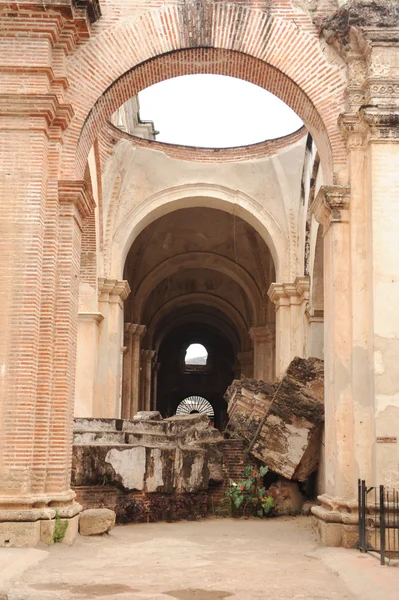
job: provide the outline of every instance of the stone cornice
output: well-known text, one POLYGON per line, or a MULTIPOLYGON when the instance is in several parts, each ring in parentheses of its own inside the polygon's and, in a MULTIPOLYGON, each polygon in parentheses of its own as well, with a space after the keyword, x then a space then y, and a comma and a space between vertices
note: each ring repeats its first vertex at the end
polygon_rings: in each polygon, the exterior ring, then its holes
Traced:
POLYGON ((59 181, 58 183, 59 199, 60 203, 70 203, 75 205, 82 219, 92 215, 95 207, 95 202, 88 185, 85 181, 67 181, 59 181))
POLYGON ((78 317, 79 321, 88 322, 93 322, 100 323, 104 318, 104 317, 101 313, 97 312, 79 312, 78 317))
POLYGON ((126 280, 117 280, 113 279, 99 278, 98 282, 99 286, 99 293, 100 301, 105 301, 112 302, 114 297, 116 302, 120 300, 122 301, 126 300, 131 291, 129 284, 126 280))
POLYGON ((339 223, 344 223, 349 221, 349 210, 350 188, 345 186, 322 186, 316 198, 310 208, 317 221, 323 226, 325 235, 332 224, 339 223))
POLYGON ((390 108, 369 107, 361 109, 360 113, 363 120, 370 128, 370 133, 371 137, 374 141, 385 142, 389 142, 399 139, 399 108, 390 108))
MULTIPOLYGON (((0 117, 25 117, 42 118, 48 127, 56 127, 65 130, 68 126, 74 114, 73 107, 69 104, 61 104, 55 94, 0 94, 0 117)), ((19 127, 27 127, 23 122, 19 127)))
POLYGON ((272 283, 268 291, 268 295, 271 301, 278 306, 280 305, 301 304, 304 300, 308 300, 310 285, 309 277, 297 277, 294 283, 272 283))

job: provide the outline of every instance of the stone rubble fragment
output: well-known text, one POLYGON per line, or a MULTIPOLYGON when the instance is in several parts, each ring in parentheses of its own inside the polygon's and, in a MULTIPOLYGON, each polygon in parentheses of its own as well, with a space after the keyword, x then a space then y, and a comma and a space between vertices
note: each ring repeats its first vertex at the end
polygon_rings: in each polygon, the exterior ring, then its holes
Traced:
POLYGON ((88 509, 83 511, 80 516, 79 525, 79 533, 83 536, 100 535, 108 532, 115 527, 116 516, 115 512, 106 508, 102 508, 100 509, 88 509))

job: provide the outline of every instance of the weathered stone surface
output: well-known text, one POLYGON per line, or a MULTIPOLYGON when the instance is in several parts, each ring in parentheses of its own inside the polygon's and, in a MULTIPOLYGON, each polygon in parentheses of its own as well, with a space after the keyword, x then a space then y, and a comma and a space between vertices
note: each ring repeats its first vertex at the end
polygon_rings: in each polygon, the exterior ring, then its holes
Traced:
POLYGON ((301 512, 306 499, 301 493, 297 483, 283 479, 280 479, 269 487, 268 492, 273 498, 276 512, 281 515, 287 515, 298 514, 301 512))
POLYGON ((104 508, 100 509, 89 509, 82 512, 79 523, 79 533, 83 536, 98 535, 108 533, 115 525, 116 515, 114 511, 104 508))
POLYGON ((125 421, 120 425, 128 442, 124 444, 107 443, 107 438, 112 432, 107 428, 103 443, 91 442, 82 431, 76 432, 73 453, 72 486, 113 485, 127 492, 138 491, 149 493, 197 492, 207 489, 211 478, 213 482, 223 481, 222 455, 219 447, 223 440, 219 431, 209 426, 209 421, 207 415, 195 414, 184 416, 178 416, 163 420, 151 420, 140 419, 133 422, 125 421), (87 438, 90 443, 84 443, 87 438))
MULTIPOLYGON (((75 515, 74 517, 66 519, 60 519, 63 521, 67 521, 68 525, 63 538, 60 542, 71 547, 75 541, 78 534, 79 522, 80 515, 75 515)), ((51 520, 44 520, 40 522, 40 537, 41 541, 49 545, 54 544, 54 534, 56 522, 54 518, 51 520)))
POLYGON ((226 391, 225 398, 228 403, 228 409, 229 419, 228 428, 248 439, 252 439, 255 435, 262 419, 270 406, 277 388, 277 384, 265 382, 247 378, 234 381, 226 391))
POLYGON ((159 411, 140 411, 136 413, 136 414, 133 418, 133 422, 144 421, 161 421, 162 417, 159 411))
POLYGON ((33 522, 6 522, 0 523, 0 547, 12 548, 35 547, 40 540, 40 521, 33 522))
POLYGON ((288 479, 303 481, 317 468, 319 458, 321 437, 324 420, 324 376, 323 361, 314 358, 306 359, 295 358, 290 365, 285 376, 279 385, 270 385, 254 380, 245 380, 233 383, 227 391, 225 397, 228 403, 228 411, 231 418, 228 427, 249 442, 251 453, 265 464, 273 471, 288 479), (245 419, 246 415, 248 423, 247 428, 245 419))

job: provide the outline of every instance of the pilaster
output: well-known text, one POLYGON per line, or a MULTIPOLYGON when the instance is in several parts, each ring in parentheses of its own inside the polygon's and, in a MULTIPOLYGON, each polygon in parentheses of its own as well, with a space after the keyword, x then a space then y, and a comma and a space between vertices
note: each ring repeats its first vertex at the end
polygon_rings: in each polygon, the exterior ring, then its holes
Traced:
POLYGON ((98 282, 99 296, 99 307, 104 319, 100 326, 99 354, 95 408, 95 416, 103 418, 120 418, 122 405, 122 378, 121 380, 123 355, 122 356, 124 326, 123 321, 123 313, 124 303, 130 292, 128 281, 103 278, 99 278, 98 282))
POLYGON ((151 410, 152 377, 152 367, 153 359, 156 353, 154 350, 142 349, 141 352, 141 367, 142 389, 142 398, 140 399, 140 403, 142 407, 142 410, 149 411, 151 410))
POLYGON ((161 363, 157 362, 157 354, 155 354, 154 357, 152 369, 152 390, 151 409, 149 410, 156 411, 157 409, 157 401, 158 381, 158 374, 159 372, 161 367, 161 363))
POLYGON ((268 291, 269 298, 275 304, 276 316, 276 375, 279 380, 283 376, 291 360, 296 356, 304 357, 305 353, 305 312, 309 298, 309 290, 310 286, 308 277, 299 277, 292 283, 272 283, 268 291))
POLYGON ((126 351, 124 357, 123 384, 123 399, 122 403, 123 411, 123 418, 129 419, 133 419, 134 415, 140 410, 140 384, 141 350, 141 341, 146 331, 146 327, 144 325, 125 323, 125 341, 126 351))
POLYGON ((254 378, 254 352, 252 349, 247 351, 239 352, 237 355, 237 359, 239 363, 240 371, 238 374, 238 378, 241 375, 248 378, 254 378))
POLYGON ((274 381, 274 344, 275 338, 269 327, 265 326, 263 327, 254 327, 249 330, 250 335, 253 341, 254 347, 254 357, 253 361, 254 367, 254 371, 253 378, 265 381, 274 381))

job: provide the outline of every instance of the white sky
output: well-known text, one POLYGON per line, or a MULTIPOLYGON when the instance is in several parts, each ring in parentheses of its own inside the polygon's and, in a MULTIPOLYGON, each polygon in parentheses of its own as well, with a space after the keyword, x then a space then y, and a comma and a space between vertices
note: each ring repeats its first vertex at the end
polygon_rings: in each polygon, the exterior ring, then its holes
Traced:
POLYGON ((203 357, 207 356, 207 352, 205 347, 204 346, 200 344, 194 343, 189 346, 186 352, 186 354, 185 358, 188 359, 203 357))
POLYGON ((154 121, 156 130, 160 131, 157 141, 187 145, 220 148, 251 144, 286 135, 295 131, 302 126, 302 121, 286 104, 262 88, 239 79, 218 75, 188 75, 167 80, 154 85, 139 93, 140 119, 154 121))

